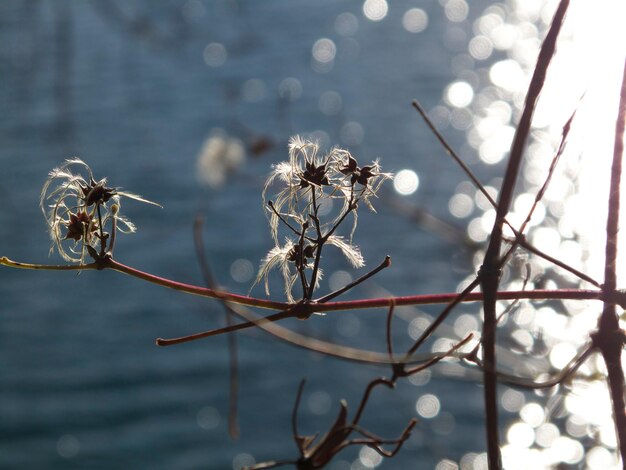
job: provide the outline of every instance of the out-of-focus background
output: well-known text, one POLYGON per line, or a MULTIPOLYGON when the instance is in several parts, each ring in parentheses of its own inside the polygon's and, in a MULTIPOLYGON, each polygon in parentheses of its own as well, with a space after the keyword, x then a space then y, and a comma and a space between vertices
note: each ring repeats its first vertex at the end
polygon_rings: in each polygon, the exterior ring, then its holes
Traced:
MULTIPOLYGON (((435 0, 273 1, 231 0, 141 1, 6 0, 0 3, 0 255, 28 262, 55 263, 39 206, 39 192, 49 170, 76 155, 92 166, 96 177, 162 204, 162 209, 126 200, 122 210, 139 228, 137 234, 118 238, 116 259, 140 269, 183 282, 203 283, 193 248, 192 224, 198 214, 205 219, 203 234, 212 271, 224 289, 246 294, 252 286, 259 262, 272 245, 260 193, 272 164, 285 159, 287 139, 296 133, 318 141, 323 149, 339 144, 363 161, 380 158, 384 169, 398 175, 381 190, 374 215, 361 211, 355 238, 371 268, 389 254, 394 264, 345 298, 455 291, 475 274, 494 213, 445 153, 410 104, 417 98, 455 149, 495 194, 538 49, 556 2, 435 0)), ((0 269, 0 466, 6 468, 239 468, 255 461, 298 456, 291 435, 291 411, 300 379, 308 378, 299 417, 302 433, 323 432, 332 422, 344 397, 353 411, 368 381, 389 371, 330 359, 285 345, 258 331, 239 334, 239 440, 228 438, 228 345, 223 337, 162 349, 154 345, 155 337, 173 337, 221 326, 224 318, 220 304, 149 285, 114 272, 52 273, 0 269)), ((599 273, 595 229, 601 229, 603 209, 588 196, 601 194, 612 128, 598 119, 613 116, 623 45, 613 24, 610 1, 593 9, 574 1, 536 126, 512 219, 523 217, 541 183, 565 121, 579 107, 577 142, 532 222, 534 242, 576 266, 599 273), (582 158, 591 135, 601 139, 591 160, 582 158)), ((366 428, 384 437, 396 437, 412 416, 420 420, 404 449, 390 462, 359 446, 339 455, 329 469, 409 468, 478 469, 485 466, 482 393, 478 382, 468 370, 448 363, 403 383, 395 391, 377 390, 362 422, 366 428)), ((585 382, 581 388, 529 394, 501 386, 504 457, 513 465, 604 469, 615 465, 613 431, 602 382, 585 382)), ((598 315, 580 306, 559 303, 521 304, 503 330, 502 367, 534 378, 560 369, 575 354, 598 315)), ((338 313, 285 324, 297 331, 344 344, 384 351, 385 311, 338 313)), ((478 306, 462 306, 424 352, 437 351, 481 326, 478 306)), ((398 350, 416 338, 441 307, 399 309, 394 335, 398 350)), ((553 273, 547 264, 520 256, 517 265, 532 267, 531 286, 576 286, 572 276, 553 273)), ((359 276, 341 258, 324 258, 323 293, 359 276)), ((283 299, 280 278, 271 278, 272 299, 283 299)), ((520 283, 519 273, 511 268, 503 282, 520 283)), ((583 372, 591 375, 597 365, 593 362, 583 372)))

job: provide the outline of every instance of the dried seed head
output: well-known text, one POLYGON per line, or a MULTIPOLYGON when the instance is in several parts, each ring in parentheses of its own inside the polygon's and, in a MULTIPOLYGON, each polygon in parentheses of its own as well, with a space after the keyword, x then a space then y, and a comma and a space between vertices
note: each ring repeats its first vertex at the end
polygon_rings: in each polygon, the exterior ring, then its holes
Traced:
POLYGON ((373 210, 370 200, 377 192, 383 182, 391 178, 391 174, 383 173, 378 162, 360 167, 356 159, 346 150, 334 148, 325 154, 321 153, 318 144, 296 135, 289 140, 289 160, 274 165, 263 190, 263 201, 271 188, 277 191, 265 205, 275 246, 266 256, 262 262, 256 282, 264 279, 268 295, 268 272, 279 266, 284 279, 287 298, 292 301, 291 288, 299 277, 304 291, 310 296, 312 290, 319 285, 319 264, 323 243, 338 248, 354 267, 364 266, 364 260, 358 248, 352 244, 352 235, 356 227, 358 209, 360 201, 373 210), (351 215, 352 227, 349 238, 345 239, 335 231, 351 215), (282 225, 289 235, 284 245, 279 242, 279 229, 282 225), (311 278, 309 286, 304 273, 311 269, 311 278), (327 213, 322 207, 332 207, 327 213))
POLYGON ((77 214, 69 213, 69 220, 66 222, 62 222, 67 228, 67 232, 64 238, 65 240, 72 239, 77 242, 84 238, 88 241, 97 229, 97 222, 94 221, 91 216, 84 211, 79 211, 77 214))
POLYGON ((111 198, 117 194, 114 188, 105 187, 106 179, 103 179, 96 183, 91 177, 89 183, 90 184, 84 185, 79 183, 83 192, 85 204, 88 207, 94 204, 106 204, 111 198))
POLYGON ((75 158, 66 161, 63 165, 51 171, 42 189, 40 201, 40 206, 47 222, 52 243, 51 252, 56 249, 66 261, 83 263, 86 253, 98 253, 102 256, 106 252, 109 234, 104 231, 105 225, 115 216, 116 220, 115 229, 125 233, 131 233, 136 230, 134 225, 124 217, 119 215, 120 199, 124 197, 152 204, 158 205, 134 194, 106 185, 106 179, 96 180, 89 166, 79 159, 75 158), (69 247, 65 246, 64 242, 69 242, 69 247))

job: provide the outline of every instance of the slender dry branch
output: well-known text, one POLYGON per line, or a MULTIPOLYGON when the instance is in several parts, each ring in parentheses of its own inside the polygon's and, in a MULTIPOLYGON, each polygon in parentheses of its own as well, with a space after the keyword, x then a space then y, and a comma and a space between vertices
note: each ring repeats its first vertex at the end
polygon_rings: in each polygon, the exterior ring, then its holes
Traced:
MULTIPOLYGON (((533 379, 521 377, 497 370, 496 372, 498 376, 499 382, 509 385, 525 389, 533 390, 550 388, 562 384, 572 376, 588 358, 593 353, 594 349, 591 342, 583 347, 581 351, 568 363, 564 369, 549 379, 539 382, 533 379)), ((474 351, 464 357, 465 360, 474 364, 482 370, 484 367, 483 362, 479 360, 474 351)))
POLYGON ((325 303, 337 297, 358 285, 370 278, 382 270, 390 266, 391 266, 391 258, 387 255, 384 260, 375 268, 369 272, 353 281, 343 287, 320 298, 315 301, 317 303, 325 303))
MULTIPOLYGON (((237 336, 234 334, 228 334, 229 363, 229 407, 228 422, 229 434, 232 439, 238 439, 240 432, 237 418, 238 402, 239 378, 237 336)), ((203 218, 199 216, 195 218, 193 230, 196 254, 206 286, 215 290, 219 290, 219 287, 209 267, 208 258, 207 258, 202 235, 203 218)), ((236 314, 227 302, 222 302, 224 309, 226 325, 228 327, 233 326, 233 318, 236 314)))
POLYGON ((556 43, 570 0, 561 0, 558 7, 547 35, 542 45, 526 98, 522 115, 513 139, 510 156, 499 196, 495 220, 480 275, 481 286, 485 297, 483 302, 484 318, 482 339, 484 360, 484 386, 487 429, 488 455, 489 469, 494 470, 501 468, 501 460, 499 442, 496 361, 496 304, 501 272, 500 254, 503 237, 503 224, 511 204, 528 136, 530 131, 532 118, 537 101, 544 84, 547 70, 556 48, 556 43))
MULTIPOLYGON (((610 392, 614 418, 623 468, 626 469, 626 422, 625 381, 621 358, 626 336, 619 326, 619 321, 614 304, 606 301, 599 323, 598 331, 593 337, 595 345, 601 352, 607 367, 609 388, 610 392)), ((626 127, 626 61, 623 70, 618 116, 615 128, 614 147, 609 194, 606 234, 605 280, 603 290, 609 291, 615 288, 617 280, 616 274, 619 222, 622 163, 624 148, 624 134, 626 127)))
MULTIPOLYGON (((511 243, 520 245, 527 250, 555 265, 596 286, 601 287, 599 283, 580 271, 533 246, 525 237, 523 233, 534 212, 539 202, 543 197, 554 172, 557 163, 564 149, 571 128, 571 124, 575 115, 575 110, 564 126, 560 145, 550 166, 548 174, 544 183, 536 196, 535 201, 520 229, 516 229, 503 215, 502 221, 515 234, 515 238, 511 243)), ((461 168, 470 179, 474 185, 484 196, 494 209, 499 209, 497 204, 481 182, 473 173, 438 130, 418 101, 415 99, 412 103, 415 108, 446 151, 461 168)), ((425 220, 428 220, 428 214, 425 212, 425 220)), ((449 228, 443 232, 450 234, 449 228)), ((441 228, 441 223, 437 222, 438 227, 441 228)))
MULTIPOLYGON (((225 301, 234 304, 279 311, 288 310, 297 304, 256 298, 184 283, 157 276, 106 258, 94 263, 79 265, 41 265, 14 261, 0 256, 0 265, 19 269, 73 271, 112 269, 154 284, 191 294, 225 301)), ((308 313, 320 313, 347 310, 354 310, 378 308, 388 308, 391 300, 398 306, 441 304, 452 302, 458 297, 460 293, 441 293, 392 297, 386 297, 333 302, 300 304, 300 308, 308 313)), ((541 300, 599 300, 613 303, 626 309, 626 291, 617 289, 612 291, 588 289, 537 289, 525 291, 497 291, 496 296, 497 300, 512 300, 516 299, 541 300)), ((472 302, 483 301, 483 292, 471 292, 463 297, 462 302, 472 302)))

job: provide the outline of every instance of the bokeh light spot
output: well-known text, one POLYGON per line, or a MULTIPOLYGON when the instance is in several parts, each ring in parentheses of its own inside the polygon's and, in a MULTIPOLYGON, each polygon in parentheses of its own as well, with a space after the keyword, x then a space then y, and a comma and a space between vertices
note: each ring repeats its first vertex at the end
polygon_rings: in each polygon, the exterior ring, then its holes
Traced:
POLYGON ((536 443, 542 447, 547 448, 551 447, 555 440, 557 438, 561 435, 558 427, 552 423, 545 423, 535 430, 535 439, 536 443))
POLYGON ((224 64, 227 58, 227 53, 226 49, 223 44, 219 43, 209 43, 205 48, 203 53, 203 57, 206 64, 211 67, 218 67, 224 64))
POLYGON ((432 374, 430 370, 426 369, 416 373, 409 376, 409 380, 413 385, 420 386, 427 384, 430 381, 432 374))
POLYGON ((347 145, 358 145, 362 143, 364 136, 364 131, 363 127, 360 123, 353 121, 349 121, 342 126, 340 130, 340 137, 343 143, 347 145))
POLYGON ((453 461, 448 459, 444 459, 440 461, 439 461, 435 467, 435 470, 458 470, 459 466, 453 461))
POLYGON ((328 63, 333 61, 335 57, 336 53, 336 46, 334 42, 330 39, 326 38, 322 38, 317 40, 314 44, 312 48, 312 55, 315 60, 322 63, 328 63))
POLYGON ((532 427, 526 423, 521 422, 517 422, 510 426, 509 430, 507 432, 507 439, 510 444, 517 447, 523 447, 527 448, 531 446, 534 442, 535 436, 534 431, 532 427))
POLYGON ((469 6, 465 0, 449 0, 445 3, 444 10, 446 16, 450 21, 459 23, 465 21, 469 12, 469 6))
POLYGON ((485 140, 479 147, 479 156, 482 161, 487 164, 495 164, 500 162, 508 152, 510 148, 512 140, 514 136, 515 130, 512 126, 500 126, 498 132, 493 134, 490 138, 485 140))
POLYGON ((507 389, 502 396, 501 403, 504 409, 509 412, 517 412, 524 406, 525 400, 523 393, 513 389, 507 389))
POLYGON ((478 35, 470 40, 468 47, 468 51, 473 58, 479 60, 483 60, 488 59, 491 55, 493 51, 493 44, 491 40, 487 37, 482 35, 478 35))
POLYGON ((351 36, 355 34, 358 30, 359 23, 357 18, 353 13, 345 12, 338 15, 335 20, 334 26, 336 33, 342 36, 351 36))
POLYGON ((537 403, 528 403, 524 405, 520 411, 520 416, 524 422, 535 428, 543 424, 544 419, 545 415, 544 408, 537 403))
POLYGON ((301 97, 302 91, 302 86, 301 82, 297 79, 292 77, 287 77, 280 82, 278 90, 279 96, 283 99, 290 101, 294 101, 301 97))
POLYGON ((428 24, 428 17, 427 13, 423 10, 419 8, 411 8, 404 13, 402 20, 402 24, 405 30, 412 33, 419 33, 423 31, 427 28, 428 24))
POLYGON ((561 436, 554 441, 552 445, 551 450, 554 454, 559 457, 560 461, 570 464, 575 464, 581 461, 584 456, 584 449, 581 443, 575 440, 565 436, 561 436))
POLYGON ((329 286, 332 291, 338 290, 344 287, 351 282, 352 282, 353 278, 351 274, 346 271, 340 270, 332 273, 329 278, 329 286))
POLYGON ((418 414, 424 418, 429 419, 433 418, 439 414, 441 406, 439 399, 435 395, 431 394, 425 394, 418 399, 416 403, 416 410, 418 414))
POLYGON ((374 468, 378 466, 382 463, 382 456, 372 448, 363 446, 359 452, 359 459, 365 468, 374 468))
POLYGON ((552 365, 559 370, 565 367, 569 362, 576 354, 576 349, 573 344, 564 342, 560 342, 555 345, 550 352, 549 358, 552 365))
POLYGON ((243 283, 250 281, 254 274, 254 266, 249 260, 241 258, 243 259, 238 259, 233 262, 230 267, 230 275, 236 282, 243 283))
POLYGON ((615 468, 617 464, 617 460, 613 454, 607 449, 603 447, 597 446, 588 451, 586 455, 586 462, 590 470, 604 470, 608 469, 615 468))
POLYGON ((340 94, 334 91, 327 91, 322 93, 318 101, 319 108, 322 113, 330 116, 338 114, 342 108, 342 99, 340 94))
POLYGON ((394 177, 393 181, 394 189, 400 194, 404 196, 412 194, 418 189, 419 183, 419 178, 417 174, 412 170, 407 169, 403 169, 397 173, 394 177))
POLYGON ((386 0, 366 0, 363 5, 363 12, 366 18, 372 21, 379 21, 385 18, 388 12, 388 4, 386 0))
POLYGON ((456 421, 454 417, 455 416, 448 412, 443 412, 432 422, 432 428, 435 433, 442 436, 449 435, 453 432, 456 426, 456 421))
POLYGON ((525 89, 527 81, 527 76, 519 64, 519 63, 511 59, 505 59, 492 65, 489 72, 490 79, 493 84, 507 91, 514 93, 520 92, 525 89))
POLYGON ((469 195, 462 193, 456 193, 450 200, 448 206, 450 213, 454 216, 458 218, 463 218, 468 217, 472 213, 474 208, 474 204, 473 200, 469 195))
POLYGON ((455 81, 448 86, 445 91, 444 94, 445 101, 450 105, 459 108, 463 108, 471 104, 474 94, 472 86, 468 83, 464 81, 455 81))

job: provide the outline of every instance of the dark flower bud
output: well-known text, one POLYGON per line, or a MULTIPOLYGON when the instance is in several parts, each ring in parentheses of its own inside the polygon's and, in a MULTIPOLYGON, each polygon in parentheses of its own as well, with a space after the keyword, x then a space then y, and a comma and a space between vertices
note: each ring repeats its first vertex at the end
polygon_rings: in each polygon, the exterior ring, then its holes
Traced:
POLYGON ((67 224, 67 232, 64 239, 72 239, 78 242, 82 238, 86 235, 89 239, 91 234, 97 230, 96 224, 86 212, 81 211, 76 214, 70 213, 70 218, 67 224))
POLYGON ((358 183, 365 187, 368 183, 368 179, 376 175, 372 171, 372 166, 366 166, 360 169, 356 160, 351 156, 349 156, 348 163, 339 169, 340 172, 347 176, 350 176, 351 185, 358 183))
POLYGON ((312 184, 317 186, 330 185, 329 180, 326 174, 326 164, 324 164, 317 166, 312 162, 306 162, 306 170, 302 173, 301 177, 300 187, 304 188, 312 184))
POLYGON ((88 207, 94 204, 103 204, 109 201, 114 196, 117 194, 115 188, 105 187, 105 179, 98 182, 96 182, 91 177, 88 185, 80 185, 85 199, 85 205, 88 207))

